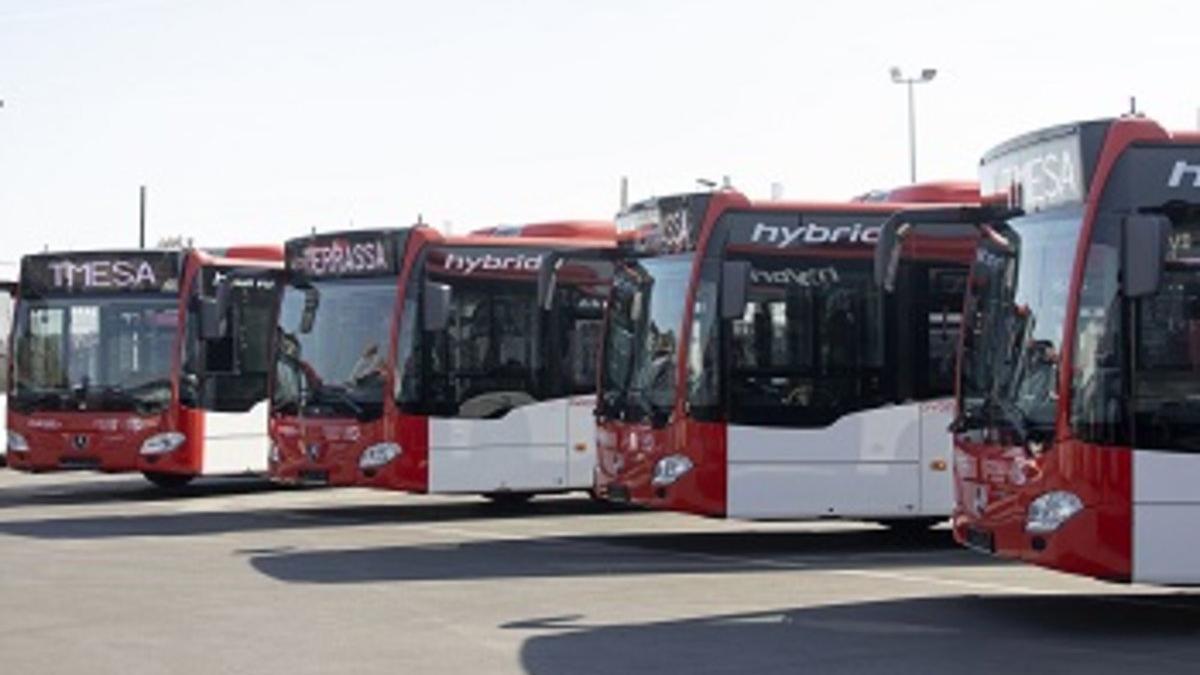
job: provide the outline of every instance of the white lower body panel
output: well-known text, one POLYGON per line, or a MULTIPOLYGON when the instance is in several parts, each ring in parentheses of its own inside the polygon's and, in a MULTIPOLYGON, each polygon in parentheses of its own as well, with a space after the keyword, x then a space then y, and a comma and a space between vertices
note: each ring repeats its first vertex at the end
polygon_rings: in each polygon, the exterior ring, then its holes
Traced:
MULTIPOLYGON (((591 488, 591 471, 572 470, 574 446, 568 447, 573 434, 569 430, 569 403, 566 398, 522 406, 495 420, 471 419, 429 419, 429 492, 456 493, 487 493, 501 491, 528 492, 550 492, 591 488)), ((594 447, 584 449, 594 458, 594 447)))
POLYGON ((730 518, 749 519, 812 519, 826 517, 859 518, 899 518, 921 515, 915 495, 919 479, 919 466, 915 463, 812 463, 797 462, 772 464, 730 464, 728 477, 727 514, 730 518))
POLYGON ((535 492, 556 491, 585 486, 572 486, 567 484, 564 446, 493 445, 471 448, 431 448, 429 468, 429 491, 441 493, 486 493, 500 491, 535 492))
POLYGON ((1136 582, 1166 584, 1200 584, 1200 457, 1186 453, 1136 450, 1133 461, 1133 551, 1132 580, 1136 582))
POLYGON ((265 473, 268 467, 269 439, 267 428, 268 405, 264 400, 245 413, 205 413, 205 432, 201 471, 203 475, 232 475, 265 473))
POLYGON ((950 471, 930 472, 925 445, 939 458, 947 454, 949 433, 931 431, 942 419, 922 420, 931 414, 916 403, 865 411, 848 415, 823 429, 799 429, 728 426, 727 517, 750 519, 790 519, 845 518, 876 519, 949 516, 952 507, 950 471))

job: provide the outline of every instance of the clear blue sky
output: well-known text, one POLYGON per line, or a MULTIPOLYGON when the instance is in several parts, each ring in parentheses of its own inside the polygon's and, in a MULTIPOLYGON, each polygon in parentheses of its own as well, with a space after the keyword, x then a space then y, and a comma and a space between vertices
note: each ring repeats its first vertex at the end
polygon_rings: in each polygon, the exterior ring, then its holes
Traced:
POLYGON ((972 177, 981 151, 1010 136, 1043 125, 1121 113, 1131 92, 1149 114, 1174 127, 1194 127, 1200 102, 1195 51, 1200 2, 1143 0, 1136 3, 932 1, 874 2, 543 1, 425 2, 266 0, 0 0, 0 215, 1 261, 39 249, 135 245, 138 184, 150 185, 151 238, 184 233, 207 245, 276 240, 317 228, 406 225, 420 212, 435 225, 450 221, 455 229, 556 218, 610 216, 616 207, 619 175, 629 175, 634 197, 693 188, 695 178, 726 175, 750 194, 766 195, 773 180, 784 184, 787 197, 840 198, 906 181, 905 93, 887 79, 888 66, 939 67, 938 79, 918 91, 921 178, 972 177))

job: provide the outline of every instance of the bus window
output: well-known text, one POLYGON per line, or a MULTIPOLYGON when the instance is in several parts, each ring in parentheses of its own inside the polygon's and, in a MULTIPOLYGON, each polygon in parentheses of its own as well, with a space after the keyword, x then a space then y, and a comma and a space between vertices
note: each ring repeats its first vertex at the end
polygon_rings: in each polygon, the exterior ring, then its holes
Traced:
POLYGON ((768 256, 752 260, 751 285, 743 316, 732 321, 730 333, 729 409, 731 423, 823 427, 849 413, 881 405, 888 398, 884 388, 883 297, 874 284, 869 261, 811 259, 768 256))

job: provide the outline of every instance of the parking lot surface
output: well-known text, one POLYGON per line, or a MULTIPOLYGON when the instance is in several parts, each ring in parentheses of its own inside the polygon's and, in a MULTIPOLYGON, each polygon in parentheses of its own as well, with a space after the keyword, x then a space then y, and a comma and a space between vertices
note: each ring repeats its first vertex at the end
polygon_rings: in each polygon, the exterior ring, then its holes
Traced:
POLYGON ((849 523, 736 523, 659 513, 613 510, 580 497, 545 498, 520 509, 500 510, 477 498, 423 497, 361 490, 281 489, 253 480, 202 481, 174 495, 158 492, 139 478, 68 474, 27 476, 0 469, 0 673, 197 673, 605 673, 974 673, 1200 673, 1200 593, 1105 584, 997 561, 956 548, 943 528, 913 541, 898 538, 875 526, 849 523))

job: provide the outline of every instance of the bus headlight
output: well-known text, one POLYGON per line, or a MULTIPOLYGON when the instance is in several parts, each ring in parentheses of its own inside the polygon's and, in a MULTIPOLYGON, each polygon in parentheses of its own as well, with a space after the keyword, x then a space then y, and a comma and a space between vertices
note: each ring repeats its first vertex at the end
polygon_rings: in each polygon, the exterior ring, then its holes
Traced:
POLYGON ((180 447, 185 442, 186 437, 183 433, 177 432, 164 432, 152 436, 146 439, 143 443, 140 450, 140 454, 145 455, 159 455, 172 452, 180 447))
POLYGON ((7 434, 7 449, 11 452, 28 452, 30 448, 28 442, 22 434, 8 429, 7 434))
POLYGON ((1047 533, 1055 531, 1063 524, 1082 510, 1083 506, 1082 500, 1075 494, 1067 491, 1053 491, 1044 494, 1035 499, 1030 505, 1027 512, 1026 531, 1030 533, 1047 533))
POLYGON ((676 482, 693 468, 693 463, 687 456, 675 454, 664 457, 655 464, 651 483, 655 486, 667 486, 676 482))
POLYGON ((373 445, 365 449, 360 456, 359 465, 362 470, 376 469, 385 465, 390 462, 403 452, 399 444, 388 442, 373 445))
POLYGON ((275 464, 279 463, 281 459, 281 453, 278 444, 273 441, 271 441, 269 445, 269 462, 275 464))

